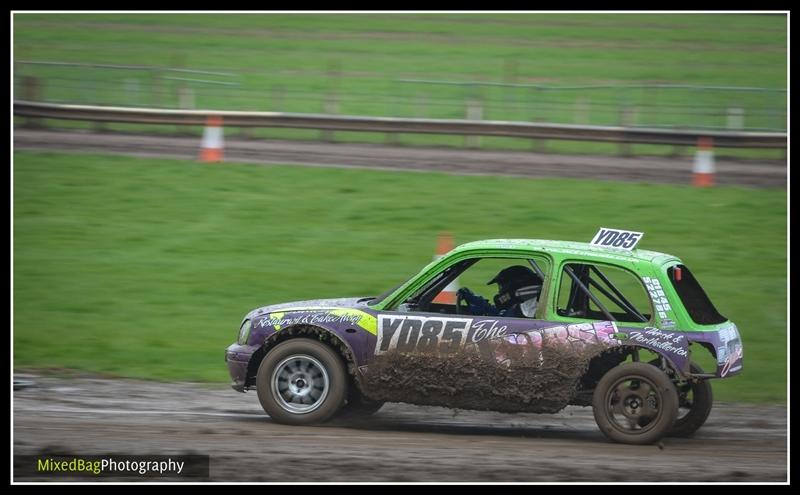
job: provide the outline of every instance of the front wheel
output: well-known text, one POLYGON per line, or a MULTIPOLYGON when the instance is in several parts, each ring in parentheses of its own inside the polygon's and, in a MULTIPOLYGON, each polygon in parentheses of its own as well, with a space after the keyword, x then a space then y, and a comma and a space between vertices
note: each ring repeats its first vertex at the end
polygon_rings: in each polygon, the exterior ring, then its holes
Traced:
POLYGON ((272 419, 279 423, 298 425, 305 425, 323 422, 335 414, 341 407, 347 394, 347 375, 341 358, 329 347, 317 341, 303 338, 297 338, 280 343, 268 353, 262 361, 257 372, 256 387, 259 399, 263 408, 272 419))
POLYGON ((630 444, 650 444, 656 442, 666 435, 674 425, 678 412, 678 395, 675 387, 667 375, 659 369, 646 363, 633 362, 622 364, 610 370, 602 377, 594 391, 592 404, 595 419, 603 434, 612 441, 630 444))
POLYGON ((346 404, 342 408, 337 416, 346 419, 360 419, 368 417, 375 413, 383 407, 384 401, 374 401, 367 398, 362 394, 353 386, 346 404))

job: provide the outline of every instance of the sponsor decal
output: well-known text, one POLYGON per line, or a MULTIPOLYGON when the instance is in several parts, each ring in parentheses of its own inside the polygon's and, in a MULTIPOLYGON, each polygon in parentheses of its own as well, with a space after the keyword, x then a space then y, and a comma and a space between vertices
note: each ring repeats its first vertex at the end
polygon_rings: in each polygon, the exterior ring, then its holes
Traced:
POLYGON ((641 240, 643 233, 609 228, 600 228, 600 229, 590 243, 590 245, 599 247, 621 249, 630 251, 635 248, 636 244, 641 240))
POLYGON ((563 343, 575 344, 596 343, 618 344, 620 341, 614 337, 619 332, 614 321, 602 321, 600 322, 588 322, 547 328, 535 331, 543 336, 542 338, 549 341, 554 340, 563 343))
POLYGON ((256 324, 259 328, 265 328, 272 327, 277 331, 289 326, 299 324, 319 325, 344 324, 358 326, 375 335, 376 329, 375 317, 363 311, 346 309, 335 309, 333 310, 321 310, 305 311, 301 313, 297 311, 271 313, 266 317, 259 320, 256 324))
POLYGON ((511 334, 504 337, 502 343, 495 350, 495 358, 499 364, 510 367, 512 360, 511 356, 517 354, 513 346, 524 346, 526 353, 533 351, 538 353, 538 363, 540 367, 544 361, 543 345, 553 345, 569 349, 573 352, 578 353, 590 345, 597 344, 609 346, 621 344, 619 337, 626 335, 619 332, 614 321, 600 321, 557 326, 511 334))
POLYGON ((720 377, 725 377, 727 374, 741 370, 742 366, 741 364, 734 366, 736 362, 742 359, 743 355, 743 351, 741 346, 738 346, 733 353, 728 354, 720 372, 720 377))
POLYGON ((674 321, 668 317, 667 311, 673 311, 658 279, 645 276, 642 279, 654 305, 655 310, 662 322, 663 326, 674 326, 674 321))
POLYGON ((426 317, 387 315, 378 315, 377 338, 375 354, 379 355, 391 350, 406 352, 455 353, 468 344, 476 344, 486 340, 504 336, 507 331, 507 326, 496 319, 435 317, 426 317))
POLYGON ((672 320, 667 318, 662 318, 661 321, 661 326, 664 328, 671 329, 676 327, 676 323, 672 320))
POLYGON ((333 315, 342 317, 346 321, 351 321, 358 317, 356 324, 370 333, 375 335, 377 331, 377 320, 374 315, 368 313, 363 311, 351 309, 337 309, 329 311, 333 315))
POLYGON ((380 355, 390 351, 441 354, 449 354, 458 352, 468 347, 490 342, 495 346, 494 351, 497 358, 502 361, 502 355, 509 346, 521 345, 540 350, 544 344, 554 344, 580 350, 588 344, 599 344, 612 345, 620 343, 618 330, 615 323, 608 321, 562 325, 511 333, 505 323, 496 319, 449 317, 427 317, 398 315, 379 315, 375 354, 380 355))
POLYGON ((738 330, 734 324, 729 327, 724 328, 719 331, 719 339, 723 345, 717 347, 717 358, 718 364, 721 368, 720 373, 720 377, 724 377, 729 373, 738 371, 742 368, 741 364, 736 365, 737 362, 743 358, 743 348, 738 330))
POLYGON ((631 330, 628 334, 628 340, 646 345, 650 347, 681 356, 682 357, 688 357, 688 352, 686 348, 686 339, 685 335, 673 332, 668 332, 652 327, 647 327, 642 330, 631 330))

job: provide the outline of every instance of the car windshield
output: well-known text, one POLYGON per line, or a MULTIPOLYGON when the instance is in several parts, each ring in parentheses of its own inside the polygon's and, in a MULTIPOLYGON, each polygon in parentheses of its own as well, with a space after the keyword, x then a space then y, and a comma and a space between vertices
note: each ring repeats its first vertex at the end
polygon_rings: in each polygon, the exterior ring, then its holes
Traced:
MULTIPOLYGON (((464 267, 465 267, 477 260, 468 260, 452 266, 437 274, 430 280, 426 283, 421 292, 424 292, 437 284, 449 275, 455 270, 459 271, 463 271, 464 267)), ((408 282, 408 280, 398 285, 383 293, 371 301, 366 304, 373 306, 383 301, 403 285, 408 282)))
POLYGON ((697 280, 685 265, 676 265, 668 268, 668 275, 677 293, 690 316, 695 323, 703 325, 712 325, 726 322, 728 319, 721 315, 714 306, 697 280))
POLYGON ((373 306, 381 302, 394 292, 406 282, 401 282, 390 289, 382 293, 373 299, 367 302, 367 306, 373 306))

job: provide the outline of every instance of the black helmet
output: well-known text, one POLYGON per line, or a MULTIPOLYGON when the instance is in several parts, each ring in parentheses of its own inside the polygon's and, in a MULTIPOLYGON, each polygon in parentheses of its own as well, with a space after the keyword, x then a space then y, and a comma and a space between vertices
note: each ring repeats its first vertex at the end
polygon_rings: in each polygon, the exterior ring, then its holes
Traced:
POLYGON ((539 296, 543 284, 542 280, 531 268, 520 265, 515 265, 502 270, 491 280, 487 284, 498 283, 498 293, 493 299, 498 310, 508 309, 514 305, 539 296))

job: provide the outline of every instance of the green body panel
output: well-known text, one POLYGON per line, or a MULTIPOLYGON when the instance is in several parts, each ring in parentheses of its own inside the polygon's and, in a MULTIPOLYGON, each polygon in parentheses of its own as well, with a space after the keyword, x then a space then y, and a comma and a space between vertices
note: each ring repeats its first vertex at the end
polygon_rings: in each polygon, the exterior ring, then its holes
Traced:
MULTIPOLYGON (((729 326, 728 322, 717 325, 699 325, 692 320, 684 308, 667 275, 667 268, 682 262, 678 257, 659 252, 637 249, 629 251, 593 246, 587 243, 530 239, 496 239, 471 242, 459 246, 426 266, 415 276, 410 279, 373 308, 380 310, 392 309, 402 302, 440 272, 452 265, 467 259, 477 257, 518 258, 546 258, 551 268, 544 285, 541 300, 548 303, 538 307, 535 318, 554 321, 577 322, 586 320, 559 316, 555 310, 556 301, 564 263, 579 262, 613 266, 633 273, 640 279, 650 278, 658 280, 672 308, 667 313, 676 330, 704 332, 712 331, 729 326)), ((645 323, 626 323, 625 326, 638 327, 653 326, 660 327, 671 326, 662 321, 652 310, 653 319, 645 323)))

